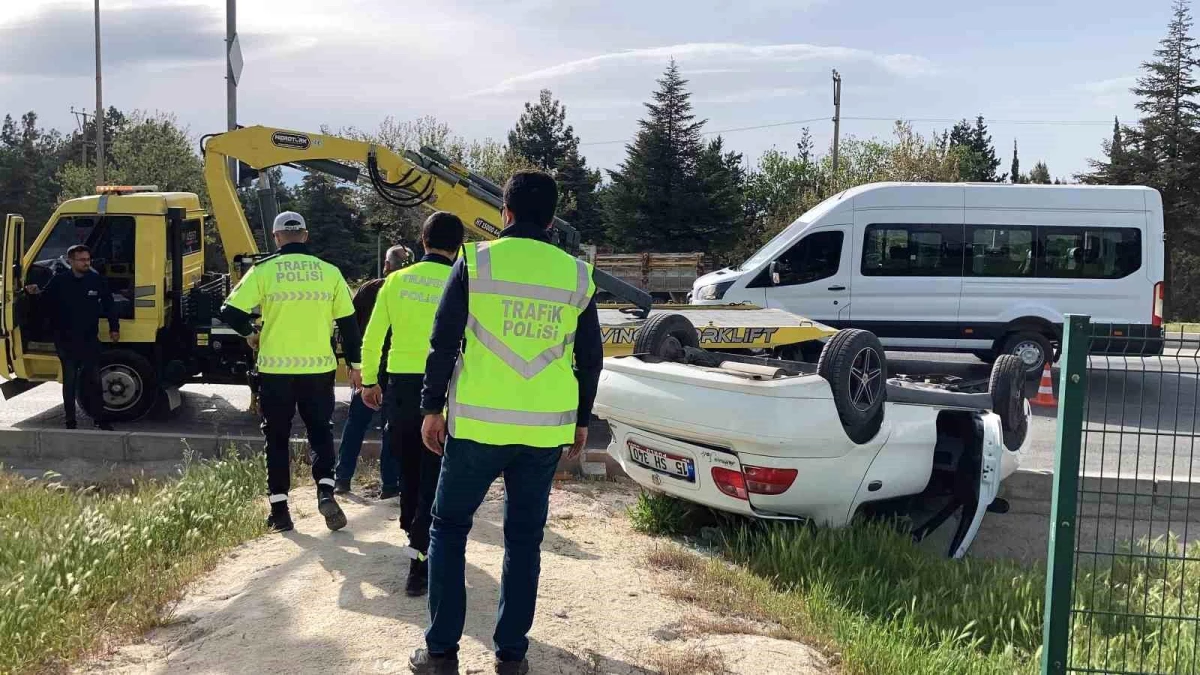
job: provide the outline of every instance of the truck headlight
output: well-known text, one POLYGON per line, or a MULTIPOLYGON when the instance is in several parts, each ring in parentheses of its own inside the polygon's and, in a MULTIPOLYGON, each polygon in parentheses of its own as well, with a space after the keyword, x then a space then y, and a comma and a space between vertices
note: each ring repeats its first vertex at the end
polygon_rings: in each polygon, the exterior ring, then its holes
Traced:
POLYGON ((697 296, 699 300, 709 301, 722 299, 727 290, 734 284, 734 279, 713 284, 705 285, 699 289, 697 296))

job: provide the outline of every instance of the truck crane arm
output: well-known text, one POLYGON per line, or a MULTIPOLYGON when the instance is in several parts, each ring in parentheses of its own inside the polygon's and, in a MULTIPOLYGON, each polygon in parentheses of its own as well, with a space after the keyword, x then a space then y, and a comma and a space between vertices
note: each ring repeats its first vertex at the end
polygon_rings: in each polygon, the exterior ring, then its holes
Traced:
MULTIPOLYGON (((258 126, 254 126, 205 137, 202 145, 205 179, 229 268, 236 278, 245 263, 261 255, 238 197, 229 159, 259 171, 282 165, 326 173, 354 183, 365 181, 388 203, 407 208, 421 206, 457 214, 474 237, 489 240, 500 236, 502 192, 499 186, 428 147, 401 155, 387 147, 358 140, 258 126)), ((652 300, 649 294, 599 269, 593 274, 597 287, 633 304, 643 316, 649 312, 652 300)), ((553 243, 575 256, 581 242, 577 230, 556 217, 552 234, 553 243)))

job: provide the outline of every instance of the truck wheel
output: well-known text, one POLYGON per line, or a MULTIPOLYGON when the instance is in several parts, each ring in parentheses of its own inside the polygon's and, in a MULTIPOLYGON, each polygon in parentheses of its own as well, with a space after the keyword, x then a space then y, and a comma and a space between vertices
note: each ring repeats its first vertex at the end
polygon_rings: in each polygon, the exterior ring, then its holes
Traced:
POLYGON ((992 410, 1001 418, 1005 445, 1013 450, 1018 449, 1024 441, 1028 430, 1027 420, 1024 413, 1025 403, 1024 388, 1026 377, 1026 372, 1023 362, 1015 356, 1007 354, 998 357, 992 369, 989 382, 989 391, 992 401, 992 410))
POLYGON ((875 335, 865 330, 847 329, 840 331, 827 341, 818 361, 818 374, 829 382, 842 425, 849 438, 857 444, 865 443, 875 436, 882 423, 886 393, 887 365, 883 347, 875 335))
MULTIPOLYGON (((103 415, 107 421, 121 423, 135 421, 145 416, 158 400, 159 390, 157 375, 149 360, 137 352, 123 349, 102 351, 98 368, 103 409, 103 415)), ((101 412, 95 408, 98 402, 81 388, 77 396, 80 403, 90 418, 97 419, 101 412)))
POLYGON ((698 334, 692 323, 684 315, 672 313, 662 313, 651 316, 636 333, 632 352, 636 355, 652 356, 672 361, 683 361, 685 347, 699 348, 698 334))
POLYGON ((1012 334, 1006 339, 1001 349, 1000 354, 1012 355, 1019 359, 1028 377, 1033 377, 1041 374, 1046 363, 1053 360, 1054 352, 1050 340, 1043 334, 1031 331, 1021 331, 1012 334))

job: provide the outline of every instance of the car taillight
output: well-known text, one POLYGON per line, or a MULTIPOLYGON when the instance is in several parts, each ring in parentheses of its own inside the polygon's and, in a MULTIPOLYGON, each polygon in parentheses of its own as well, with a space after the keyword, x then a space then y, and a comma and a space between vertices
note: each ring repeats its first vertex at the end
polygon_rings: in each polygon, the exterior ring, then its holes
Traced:
POLYGON ((747 466, 743 466, 743 472, 747 491, 752 494, 775 495, 781 494, 790 488, 799 473, 796 469, 785 469, 747 466))
POLYGON ((1159 281, 1154 285, 1152 315, 1152 325, 1156 327, 1161 326, 1163 322, 1163 308, 1165 289, 1164 282, 1159 281))
POLYGON ((719 467, 713 467, 711 471, 712 477, 717 488, 723 493, 734 498, 742 500, 748 500, 748 495, 745 478, 743 477, 742 473, 735 471, 719 467))

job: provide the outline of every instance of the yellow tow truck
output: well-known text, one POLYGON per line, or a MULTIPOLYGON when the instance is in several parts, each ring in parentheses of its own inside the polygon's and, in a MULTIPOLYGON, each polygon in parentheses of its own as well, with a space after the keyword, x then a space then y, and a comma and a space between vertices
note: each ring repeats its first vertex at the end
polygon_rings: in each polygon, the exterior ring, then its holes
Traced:
MULTIPOLYGON (((51 313, 39 304, 42 299, 22 292, 25 284, 44 284, 50 276, 66 269, 65 250, 80 242, 92 248, 93 267, 109 281, 121 324, 121 343, 105 345, 100 366, 104 407, 114 421, 137 420, 160 402, 177 407, 179 386, 192 383, 250 384, 254 382, 254 355, 244 340, 218 319, 218 309, 231 288, 254 263, 270 253, 259 249, 238 197, 237 186, 248 186, 258 172, 280 165, 328 174, 352 183, 369 183, 386 202, 402 207, 424 207, 457 213, 476 239, 494 239, 500 234, 501 188, 429 148, 401 155, 383 146, 332 136, 256 126, 204 137, 202 147, 212 214, 206 212, 196 194, 158 191, 154 186, 99 186, 96 195, 64 201, 27 249, 23 246, 25 222, 19 215, 6 215, 0 276, 0 377, 0 391, 7 400, 43 382, 61 380, 48 320, 51 313), (214 219, 229 273, 205 272, 204 227, 214 219)), ((631 354, 637 330, 652 312, 685 312, 697 328, 701 345, 710 350, 780 350, 827 337, 833 329, 782 311, 748 306, 653 306, 648 294, 598 270, 596 286, 629 303, 600 306, 605 355, 631 354)), ((564 221, 555 219, 554 243, 575 255, 579 253, 579 234, 564 221)), ((274 204, 263 203, 264 216, 273 216, 274 204)))

